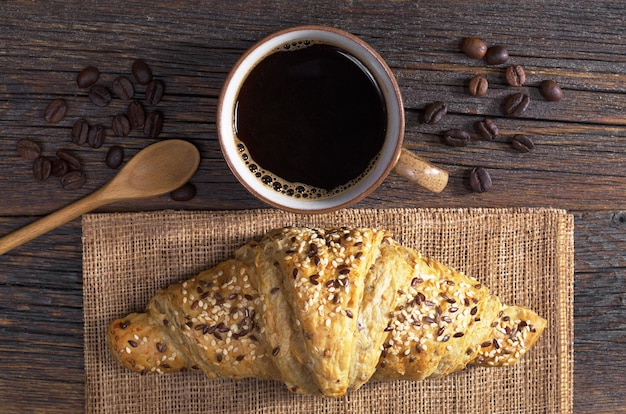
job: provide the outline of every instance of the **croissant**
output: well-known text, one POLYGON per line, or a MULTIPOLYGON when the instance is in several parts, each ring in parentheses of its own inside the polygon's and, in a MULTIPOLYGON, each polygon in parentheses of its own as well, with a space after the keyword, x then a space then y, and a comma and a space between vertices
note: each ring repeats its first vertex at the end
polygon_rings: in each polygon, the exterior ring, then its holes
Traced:
POLYGON ((481 283, 394 241, 386 231, 363 228, 320 229, 288 227, 270 231, 258 241, 249 242, 236 250, 234 257, 188 280, 159 291, 149 302, 144 312, 133 313, 111 322, 108 331, 109 347, 113 356, 126 368, 141 373, 168 373, 190 369, 200 371, 211 378, 239 379, 249 377, 281 381, 294 393, 338 397, 357 389, 369 380, 419 380, 446 375, 472 365, 489 367, 513 365, 537 341, 547 322, 530 309, 505 305, 481 283))

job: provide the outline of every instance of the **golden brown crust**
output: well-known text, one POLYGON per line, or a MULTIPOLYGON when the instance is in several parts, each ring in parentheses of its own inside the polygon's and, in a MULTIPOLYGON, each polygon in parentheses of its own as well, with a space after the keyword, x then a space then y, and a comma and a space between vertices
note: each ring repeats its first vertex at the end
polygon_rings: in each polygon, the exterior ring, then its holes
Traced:
POLYGON ((287 227, 271 231, 258 241, 248 243, 237 250, 234 257, 184 282, 173 285, 157 293, 147 306, 146 313, 135 313, 112 322, 109 329, 109 342, 112 353, 124 366, 138 372, 166 373, 184 369, 202 370, 210 378, 262 378, 283 381, 292 392, 336 397, 358 388, 368 380, 421 379, 445 375, 463 369, 468 365, 500 366, 513 364, 534 344, 545 327, 545 320, 526 308, 504 305, 479 282, 397 243, 383 231, 372 229, 316 229, 287 227))

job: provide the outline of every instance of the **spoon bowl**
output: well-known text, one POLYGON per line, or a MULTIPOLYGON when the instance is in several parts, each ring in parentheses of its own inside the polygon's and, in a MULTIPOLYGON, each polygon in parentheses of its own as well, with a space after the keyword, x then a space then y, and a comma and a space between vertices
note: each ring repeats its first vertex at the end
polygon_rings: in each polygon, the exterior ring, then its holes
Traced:
POLYGON ((184 140, 172 139, 152 144, 139 152, 122 168, 114 178, 98 190, 87 196, 16 231, 0 238, 0 256, 18 246, 52 230, 85 213, 104 205, 119 201, 147 198, 156 196, 170 192, 184 185, 193 175, 197 170, 200 160, 200 154, 194 145, 184 140))

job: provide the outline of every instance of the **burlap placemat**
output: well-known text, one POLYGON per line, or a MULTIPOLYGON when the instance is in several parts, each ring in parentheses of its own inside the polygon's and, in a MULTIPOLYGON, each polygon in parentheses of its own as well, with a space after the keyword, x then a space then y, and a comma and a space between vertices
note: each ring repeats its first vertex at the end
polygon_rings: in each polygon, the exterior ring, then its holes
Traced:
POLYGON ((303 216, 272 210, 225 212, 187 212, 173 211, 87 215, 83 217, 83 245, 86 391, 86 411, 90 413, 367 413, 490 413, 572 413, 573 375, 573 217, 563 211, 546 209, 491 210, 487 209, 411 209, 369 210, 349 209, 330 214, 315 216, 303 216), (338 400, 292 395, 279 383, 250 379, 239 381, 209 380, 194 371, 166 376, 135 374, 122 369, 108 353, 105 338, 108 321, 132 311, 141 310, 156 290, 174 281, 188 278, 230 256, 234 248, 272 228, 285 225, 336 226, 373 226, 390 230, 397 240, 449 265, 474 276, 486 284, 507 303, 525 305, 535 310, 548 320, 548 327, 536 345, 515 367, 491 369, 473 367, 442 379, 411 382, 368 383, 358 391, 338 400))

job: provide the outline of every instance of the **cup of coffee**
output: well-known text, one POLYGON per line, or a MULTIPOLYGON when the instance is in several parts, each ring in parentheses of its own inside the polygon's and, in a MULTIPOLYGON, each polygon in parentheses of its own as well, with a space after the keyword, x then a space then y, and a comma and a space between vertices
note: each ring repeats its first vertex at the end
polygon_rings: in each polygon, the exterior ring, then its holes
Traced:
POLYGON ((257 43, 240 58, 228 76, 220 95, 217 116, 217 130, 223 155, 234 175, 252 194, 272 206, 299 213, 322 213, 344 208, 366 197, 393 171, 433 192, 440 192, 446 187, 448 176, 446 172, 403 148, 405 119, 401 94, 393 73, 375 50, 356 36, 335 28, 316 26, 299 26, 274 33, 257 43))

